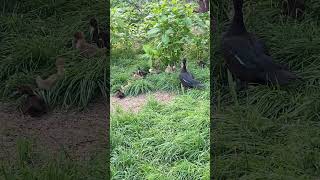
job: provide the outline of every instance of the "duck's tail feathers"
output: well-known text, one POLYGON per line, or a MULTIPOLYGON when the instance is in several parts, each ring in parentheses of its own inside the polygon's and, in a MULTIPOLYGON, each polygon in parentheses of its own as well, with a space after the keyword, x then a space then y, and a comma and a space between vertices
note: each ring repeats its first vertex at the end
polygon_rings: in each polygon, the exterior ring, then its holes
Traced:
POLYGON ((197 85, 196 83, 195 88, 201 89, 204 89, 205 87, 205 85, 200 83, 198 84, 197 85))
POLYGON ((280 85, 286 85, 294 81, 298 80, 302 80, 304 79, 291 72, 286 70, 280 70, 275 72, 274 76, 271 76, 271 81, 274 83, 278 83, 280 85))

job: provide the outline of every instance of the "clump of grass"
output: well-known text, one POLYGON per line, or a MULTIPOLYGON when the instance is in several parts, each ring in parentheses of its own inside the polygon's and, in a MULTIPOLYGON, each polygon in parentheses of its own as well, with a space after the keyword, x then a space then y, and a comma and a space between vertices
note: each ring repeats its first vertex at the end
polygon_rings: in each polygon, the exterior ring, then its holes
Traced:
POLYGON ((109 179, 108 170, 106 164, 106 157, 105 152, 101 154, 87 162, 78 162, 71 159, 65 154, 60 154, 54 157, 51 157, 47 154, 36 152, 32 149, 33 143, 28 139, 20 139, 17 143, 17 150, 19 158, 15 160, 5 161, 0 161, 0 178, 3 179, 56 179, 93 179, 91 178, 100 179, 109 179))
POLYGON ((140 113, 136 114, 129 113, 119 110, 111 115, 111 130, 112 148, 111 167, 114 179, 136 179, 156 177, 163 177, 163 179, 208 179, 209 171, 209 100, 203 100, 195 99, 187 95, 183 95, 170 103, 162 104, 153 99, 150 100, 140 113))
MULTIPOLYGON (((215 157, 213 167, 214 177, 220 179, 268 179, 314 179, 319 176, 318 150, 319 142, 317 130, 319 126, 317 122, 318 118, 319 104, 316 100, 319 96, 319 54, 317 50, 320 46, 315 39, 319 39, 320 35, 315 29, 319 28, 318 17, 311 15, 318 10, 311 7, 306 10, 304 18, 300 21, 292 18, 281 16, 279 2, 269 1, 259 1, 255 2, 247 2, 244 9, 246 22, 248 30, 255 33, 266 42, 272 56, 277 63, 288 65, 291 70, 303 77, 303 81, 294 83, 287 87, 258 86, 249 88, 234 94, 228 89, 227 76, 220 51, 219 42, 228 20, 217 21, 217 33, 213 36, 212 59, 214 59, 213 81, 216 82, 217 90, 214 94, 217 98, 214 110, 212 137, 212 149, 215 157), (233 101, 235 95, 238 103, 233 101)), ((318 2, 312 1, 305 1, 309 6, 313 4, 317 6, 318 2)))
POLYGON ((44 78, 56 72, 54 64, 57 57, 62 55, 66 60, 66 73, 64 79, 60 80, 52 90, 39 92, 52 107, 58 105, 66 107, 75 106, 80 108, 84 108, 93 100, 99 96, 108 89, 108 77, 104 75, 108 72, 107 57, 87 59, 81 58, 76 51, 72 49, 71 44, 74 32, 79 31, 84 31, 88 38, 88 22, 91 17, 95 16, 100 22, 102 27, 107 23, 106 14, 104 2, 89 1, 87 2, 67 1, 63 0, 61 1, 53 1, 49 3, 22 1, 3 2, 2 4, 10 9, 2 10, 0 18, 1 26, 0 38, 2 46, 0 48, 0 79, 8 85, 0 88, 2 92, 2 96, 9 94, 13 87, 20 84, 34 85, 34 79, 37 74, 44 78))
POLYGON ((136 80, 132 82, 127 86, 125 90, 125 94, 133 96, 137 96, 137 95, 152 91, 153 88, 152 87, 151 83, 143 79, 139 79, 141 80, 136 80))

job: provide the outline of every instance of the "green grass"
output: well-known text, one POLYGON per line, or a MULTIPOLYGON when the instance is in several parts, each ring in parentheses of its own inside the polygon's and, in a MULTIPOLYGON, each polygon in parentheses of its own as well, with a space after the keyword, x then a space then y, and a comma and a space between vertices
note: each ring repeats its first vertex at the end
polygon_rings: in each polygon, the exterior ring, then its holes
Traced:
MULTIPOLYGON (((44 1, 40 0, 31 1, 23 0, 5 0, 0 2, 1 9, 0 12, 0 97, 1 101, 9 101, 18 102, 19 98, 8 98, 16 86, 23 85, 30 85, 35 87, 35 77, 38 75, 45 77, 56 72, 54 64, 57 57, 62 56, 66 59, 65 76, 50 91, 37 90, 39 94, 43 97, 50 107, 61 106, 65 108, 73 107, 86 108, 89 103, 97 98, 101 98, 101 94, 105 95, 109 88, 108 79, 108 68, 107 57, 103 58, 87 59, 80 57, 72 47, 73 34, 77 31, 84 31, 87 38, 89 28, 88 22, 91 17, 96 17, 104 28, 109 22, 108 9, 108 5, 106 1, 99 1, 91 0, 87 1, 71 0, 44 1)), ((0 179, 59 179, 63 180, 96 179, 108 179, 108 153, 106 152, 100 154, 88 161, 78 161, 68 158, 63 154, 57 157, 45 152, 40 152, 36 149, 32 149, 32 143, 27 140, 17 141, 17 152, 18 156, 15 160, 9 161, 0 161, 0 179)))
MULTIPOLYGON (((319 97, 320 58, 319 43, 320 34, 318 30, 320 26, 319 21, 319 1, 306 1, 308 5, 304 19, 300 21, 287 17, 281 17, 278 2, 270 1, 246 2, 244 11, 246 23, 248 30, 255 33, 265 41, 271 52, 276 62, 288 65, 290 69, 303 78, 303 82, 294 83, 288 87, 280 87, 256 86, 234 94, 228 85, 228 80, 219 48, 220 35, 228 21, 223 12, 214 12, 219 18, 217 25, 218 32, 213 34, 212 51, 214 82, 216 86, 214 113, 212 136, 213 164, 213 174, 216 179, 316 179, 320 176, 319 151, 320 144, 319 131, 319 113, 320 108, 319 97)), ((219 6, 226 6, 224 3, 219 6)))
POLYGON ((0 179, 8 180, 23 179, 31 179, 60 180, 70 180, 105 179, 109 179, 108 172, 108 167, 106 163, 108 155, 104 152, 97 156, 92 157, 90 161, 76 161, 72 159, 68 158, 67 154, 62 153, 57 155, 53 157, 45 153, 40 153, 32 148, 33 143, 29 140, 25 139, 19 139, 17 142, 17 149, 18 155, 17 159, 8 161, 0 161, 0 179))
POLYGON ((147 66, 144 60, 139 59, 139 53, 129 51, 126 53, 116 54, 112 55, 111 68, 111 89, 114 91, 130 82, 130 86, 126 89, 125 93, 130 96, 161 91, 169 92, 176 95, 174 101, 167 104, 160 103, 151 96, 147 104, 141 111, 136 114, 126 112, 119 108, 111 116, 111 170, 113 179, 199 179, 209 179, 209 115, 210 109, 209 104, 209 68, 201 69, 192 61, 188 67, 195 77, 206 85, 205 90, 189 90, 182 94, 180 87, 179 75, 180 69, 177 72, 170 74, 163 72, 159 74, 148 74, 146 78, 136 80, 132 78, 132 72, 136 71, 138 67, 143 68, 147 66))
POLYGON ((107 8, 106 2, 88 1, 83 2, 75 0, 70 1, 60 0, 47 3, 40 1, 28 2, 30 1, 4 1, 1 5, 5 6, 0 15, 0 41, 1 45, 0 50, 0 78, 2 86, 0 88, 0 97, 3 99, 10 95, 15 87, 22 84, 30 85, 35 87, 35 77, 38 75, 46 77, 55 72, 55 68, 54 63, 57 57, 62 56, 66 59, 66 71, 64 79, 60 80, 56 86, 48 92, 40 92, 52 108, 57 105, 65 107, 75 106, 81 108, 87 107, 88 103, 97 97, 101 96, 101 92, 105 92, 108 86, 107 84, 108 80, 104 75, 108 71, 106 58, 87 59, 80 57, 76 51, 71 46, 71 42, 73 38, 73 34, 78 31, 84 31, 87 38, 89 37, 88 31, 89 27, 88 22, 91 17, 95 17, 101 22, 101 27, 106 25, 108 21, 107 8))
MULTIPOLYGON (((150 67, 147 60, 141 59, 140 60, 139 55, 133 54, 131 58, 124 57, 112 58, 111 61, 111 93, 113 93, 120 88, 124 86, 128 85, 125 90, 125 94, 131 96, 135 96, 146 93, 150 92, 161 91, 165 91, 177 93, 181 93, 180 81, 178 77, 179 77, 180 67, 177 68, 176 72, 172 73, 166 73, 163 71, 159 74, 148 74, 145 78, 141 79, 134 79, 132 75, 138 68, 145 69, 147 72, 150 67)), ((207 89, 209 88, 209 68, 202 69, 197 66, 193 59, 190 59, 188 66, 189 71, 200 81, 206 85, 207 89)), ((118 55, 112 55, 115 57, 118 55)))
MULTIPOLYGON (((206 88, 202 90, 190 90, 182 92, 179 79, 180 65, 176 64, 177 70, 173 73, 166 73, 163 68, 159 74, 148 74, 144 79, 134 79, 132 74, 139 68, 148 71, 152 64, 148 58, 144 56, 143 45, 148 44, 148 40, 143 38, 143 34, 136 34, 132 33, 126 45, 121 41, 114 44, 111 54, 111 95, 121 87, 125 87, 125 94, 128 96, 136 96, 142 94, 150 94, 147 103, 139 112, 135 113, 127 112, 118 107, 111 114, 111 167, 112 179, 130 180, 153 179, 169 180, 174 179, 180 180, 209 179, 210 168, 209 139, 210 87, 209 68, 201 69, 196 63, 197 59, 196 55, 204 51, 209 47, 193 47, 186 45, 189 49, 183 53, 187 59, 187 68, 194 76, 198 80, 205 84, 206 88), (151 94, 155 92, 167 92, 173 95, 174 99, 169 102, 158 102, 151 94), (131 46, 133 44, 137 45, 135 47, 131 46)), ((143 13, 133 23, 137 27, 143 27, 143 13)), ((208 53, 202 53, 203 61, 209 61, 208 53)), ((125 33, 127 29, 119 27, 115 33, 122 34, 122 29, 125 33)), ((127 5, 119 3, 119 7, 127 5)), ((146 8, 141 12, 148 12, 146 8)), ((127 24, 126 27, 132 24, 127 24)))
POLYGON ((151 98, 143 109, 137 114, 125 112, 119 109, 111 115, 111 138, 112 142, 111 167, 113 179, 193 179, 209 179, 209 93, 205 94, 201 91, 191 92, 177 96, 174 101, 167 104, 159 103, 155 99, 151 98))

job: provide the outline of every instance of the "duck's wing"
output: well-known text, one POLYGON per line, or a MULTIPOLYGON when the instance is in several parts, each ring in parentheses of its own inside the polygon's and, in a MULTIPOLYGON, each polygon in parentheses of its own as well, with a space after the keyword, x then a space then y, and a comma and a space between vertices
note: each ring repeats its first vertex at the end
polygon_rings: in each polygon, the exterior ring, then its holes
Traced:
POLYGON ((265 43, 262 39, 260 39, 254 34, 250 33, 249 35, 251 42, 253 46, 256 50, 257 51, 263 53, 267 55, 271 55, 270 54, 265 43))
POLYGON ((272 58, 259 50, 258 51, 255 47, 256 44, 252 44, 249 40, 241 37, 227 37, 229 38, 224 38, 222 42, 222 49, 224 54, 230 61, 235 62, 236 62, 242 66, 247 69, 250 69, 258 71, 268 71, 276 69, 282 68, 281 66, 274 63, 272 58))
POLYGON ((184 84, 185 84, 189 87, 198 87, 203 86, 199 81, 195 80, 191 74, 187 72, 183 72, 185 73, 180 73, 180 81, 184 84))

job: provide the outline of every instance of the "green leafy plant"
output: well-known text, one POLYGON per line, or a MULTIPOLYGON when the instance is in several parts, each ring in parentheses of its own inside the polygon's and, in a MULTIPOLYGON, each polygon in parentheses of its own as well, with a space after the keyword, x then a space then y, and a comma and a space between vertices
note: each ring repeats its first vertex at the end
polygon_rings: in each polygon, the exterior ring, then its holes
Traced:
POLYGON ((157 4, 154 4, 149 16, 146 17, 146 21, 147 27, 151 27, 150 28, 147 33, 147 38, 151 42, 144 46, 145 52, 149 58, 153 61, 153 66, 158 67, 163 67, 169 64, 173 64, 178 62, 182 55, 184 45, 190 43, 191 33, 192 20, 193 10, 194 9, 192 5, 188 3, 182 3, 177 0, 164 0, 157 4))

